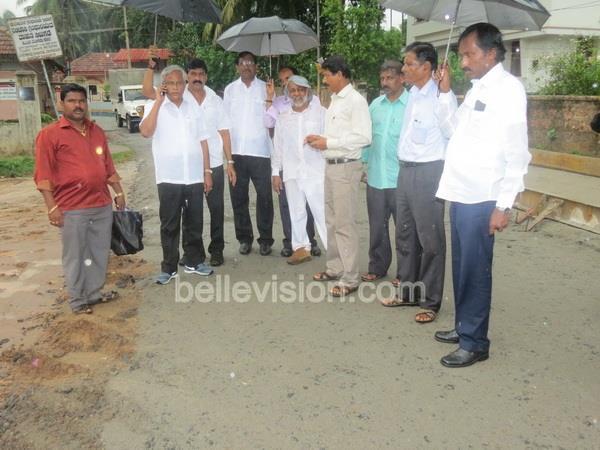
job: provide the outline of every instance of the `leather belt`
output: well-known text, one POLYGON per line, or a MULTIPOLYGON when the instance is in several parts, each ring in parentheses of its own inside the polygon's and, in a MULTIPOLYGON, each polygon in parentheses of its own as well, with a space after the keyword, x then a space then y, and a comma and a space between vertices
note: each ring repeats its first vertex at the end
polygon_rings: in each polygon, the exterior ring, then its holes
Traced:
POLYGON ((405 161, 400 160, 399 163, 401 167, 416 167, 434 163, 438 163, 442 161, 443 160, 438 160, 425 162, 421 162, 405 161))
POLYGON ((358 159, 353 159, 347 158, 343 157, 345 158, 336 158, 326 159, 327 163, 330 164, 341 164, 353 162, 358 161, 358 159))

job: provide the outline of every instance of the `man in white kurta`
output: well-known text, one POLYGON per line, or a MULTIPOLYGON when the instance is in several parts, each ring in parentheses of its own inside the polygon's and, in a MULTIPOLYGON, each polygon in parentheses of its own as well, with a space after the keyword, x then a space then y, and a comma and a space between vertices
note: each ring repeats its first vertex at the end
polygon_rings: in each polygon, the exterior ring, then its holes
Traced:
POLYGON ((293 253, 286 262, 293 265, 302 263, 311 259, 311 243, 306 229, 307 217, 306 203, 312 212, 317 230, 326 249, 327 238, 324 209, 324 183, 325 161, 321 153, 307 144, 305 140, 306 136, 313 134, 321 134, 323 129, 325 110, 320 104, 311 101, 310 83, 303 77, 295 75, 288 80, 287 89, 292 108, 279 114, 275 127, 274 150, 271 160, 273 189, 277 192, 281 192, 281 171, 287 194, 291 223, 293 253))

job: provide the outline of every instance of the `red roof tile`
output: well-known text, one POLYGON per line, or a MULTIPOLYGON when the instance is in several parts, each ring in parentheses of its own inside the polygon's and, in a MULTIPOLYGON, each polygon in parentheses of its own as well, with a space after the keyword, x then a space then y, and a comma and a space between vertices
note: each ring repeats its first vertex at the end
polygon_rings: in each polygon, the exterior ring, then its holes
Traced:
MULTIPOLYGON (((148 61, 150 56, 150 50, 142 48, 130 48, 131 62, 141 62, 148 61)), ((160 59, 165 60, 169 59, 173 55, 169 49, 153 49, 152 53, 160 58, 160 59)), ((120 49, 114 58, 114 61, 127 61, 127 49, 120 49)))
POLYGON ((3 27, 0 27, 0 54, 9 55, 15 55, 16 53, 12 37, 7 28, 3 27))
POLYGON ((79 74, 102 73, 111 69, 115 69, 126 68, 126 63, 115 60, 116 53, 111 53, 104 52, 100 53, 89 53, 81 57, 77 58, 71 62, 71 71, 73 75, 79 74))

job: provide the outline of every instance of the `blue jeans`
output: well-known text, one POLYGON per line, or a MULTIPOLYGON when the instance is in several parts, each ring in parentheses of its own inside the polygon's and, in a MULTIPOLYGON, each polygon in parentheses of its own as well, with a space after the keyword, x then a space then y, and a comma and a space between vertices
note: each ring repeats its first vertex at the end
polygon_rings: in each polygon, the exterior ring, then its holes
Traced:
POLYGON ((462 349, 469 351, 488 351, 490 343, 487 337, 491 302, 494 235, 489 235, 489 225, 490 217, 495 207, 495 201, 473 204, 466 204, 451 202, 450 209, 452 257, 452 265, 455 307, 455 327, 459 337, 459 344, 462 349))

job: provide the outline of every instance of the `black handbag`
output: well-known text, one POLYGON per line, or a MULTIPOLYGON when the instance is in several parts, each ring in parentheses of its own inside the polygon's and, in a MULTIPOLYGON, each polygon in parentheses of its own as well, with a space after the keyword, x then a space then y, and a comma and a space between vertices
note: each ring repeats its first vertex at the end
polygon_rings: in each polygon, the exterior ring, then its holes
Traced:
POLYGON ((140 212, 127 209, 120 211, 113 211, 113 219, 111 241, 111 249, 117 255, 121 255, 134 254, 144 249, 143 240, 143 218, 140 212))

